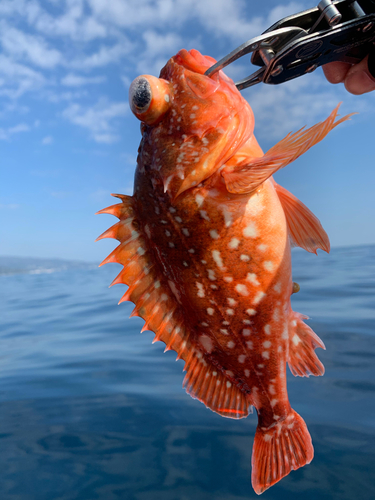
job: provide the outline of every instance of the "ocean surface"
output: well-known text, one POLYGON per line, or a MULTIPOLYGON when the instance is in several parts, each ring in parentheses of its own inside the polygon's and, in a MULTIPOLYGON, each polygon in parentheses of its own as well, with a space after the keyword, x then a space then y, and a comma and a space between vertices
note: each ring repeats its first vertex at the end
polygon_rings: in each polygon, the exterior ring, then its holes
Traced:
MULTIPOLYGON (((241 500, 258 498, 250 484, 251 451, 257 418, 255 414, 238 421, 220 417, 186 395, 182 387, 183 361, 175 362, 175 352, 163 353, 164 343, 151 344, 153 333, 139 333, 144 321, 139 318, 128 319, 133 304, 116 304, 127 287, 119 285, 108 290, 108 285, 120 269, 115 263, 99 269, 93 266, 56 266, 49 261, 48 265, 16 266, 17 272, 3 271, 0 279, 0 500, 241 500)), ((310 465, 293 472, 262 495, 265 500, 375 500, 375 246, 332 249, 330 256, 320 252, 318 257, 298 250, 293 252, 294 278, 302 289, 292 297, 294 309, 311 317, 309 324, 324 341, 328 350, 317 351, 326 368, 325 377, 298 378, 288 375, 288 391, 292 406, 307 422, 315 448, 315 458, 310 465)))

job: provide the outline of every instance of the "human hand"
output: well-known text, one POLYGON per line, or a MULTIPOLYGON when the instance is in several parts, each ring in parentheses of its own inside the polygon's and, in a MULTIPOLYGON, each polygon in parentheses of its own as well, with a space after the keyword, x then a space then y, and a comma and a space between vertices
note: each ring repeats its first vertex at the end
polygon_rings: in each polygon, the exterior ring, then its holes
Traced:
POLYGON ((323 66, 323 70, 326 77, 329 82, 335 84, 343 82, 347 91, 355 95, 360 95, 375 90, 375 52, 368 54, 361 62, 354 65, 342 62, 333 62, 323 66))

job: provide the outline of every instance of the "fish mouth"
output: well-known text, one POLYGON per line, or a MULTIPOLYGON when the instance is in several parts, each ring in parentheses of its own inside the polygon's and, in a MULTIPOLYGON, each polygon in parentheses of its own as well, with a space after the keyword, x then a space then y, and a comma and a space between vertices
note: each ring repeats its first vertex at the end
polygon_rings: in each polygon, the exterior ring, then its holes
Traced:
POLYGON ((251 107, 241 95, 233 81, 221 71, 210 77, 203 74, 215 62, 213 58, 201 55, 197 50, 181 50, 163 69, 159 77, 170 81, 170 86, 177 80, 179 89, 173 97, 173 109, 168 132, 173 138, 171 145, 162 157, 163 166, 160 171, 165 190, 173 200, 187 190, 196 186, 210 177, 239 150, 253 134, 254 118, 251 107), (182 125, 173 126, 177 122, 182 125))

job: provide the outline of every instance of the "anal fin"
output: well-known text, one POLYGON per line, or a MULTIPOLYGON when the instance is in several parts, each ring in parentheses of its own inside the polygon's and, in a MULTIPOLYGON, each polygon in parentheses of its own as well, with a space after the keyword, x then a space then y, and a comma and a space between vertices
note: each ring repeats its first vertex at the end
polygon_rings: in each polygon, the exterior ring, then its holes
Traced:
POLYGON ((213 411, 227 418, 240 419, 248 416, 249 412, 250 401, 244 392, 230 382, 226 376, 215 367, 205 361, 202 353, 198 352, 193 354, 187 361, 184 368, 187 372, 183 382, 183 386, 191 397, 200 401, 213 411))
POLYGON ((318 347, 325 349, 324 343, 321 340, 315 333, 303 320, 308 318, 299 313, 292 311, 289 326, 289 345, 288 364, 291 371, 294 376, 307 377, 311 375, 319 376, 324 374, 324 366, 318 358, 314 351, 318 347))

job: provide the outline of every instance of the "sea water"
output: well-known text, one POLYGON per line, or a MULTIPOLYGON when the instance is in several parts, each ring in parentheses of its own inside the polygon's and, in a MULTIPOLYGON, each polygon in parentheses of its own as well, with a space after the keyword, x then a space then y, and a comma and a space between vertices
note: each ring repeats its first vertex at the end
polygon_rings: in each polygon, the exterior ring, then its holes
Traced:
MULTIPOLYGON (((220 417, 189 397, 182 388, 183 361, 176 362, 174 351, 163 354, 164 343, 151 344, 153 333, 139 333, 144 321, 139 318, 127 319, 133 307, 131 303, 116 304, 127 288, 121 285, 108 289, 108 285, 120 269, 112 264, 99 269, 95 267, 56 271, 0 276, 0 500, 241 500, 257 498, 250 485, 251 453, 257 418, 255 413, 242 421, 220 417)), ((296 378, 288 374, 288 391, 292 407, 305 418, 313 440, 315 456, 311 464, 295 471, 262 495, 271 500, 374 500, 375 493, 375 246, 332 249, 332 254, 315 256, 298 250, 293 253, 293 279, 301 285, 301 291, 292 297, 294 309, 311 317, 308 323, 323 340, 328 350, 316 350, 326 369, 324 377, 296 378)))

